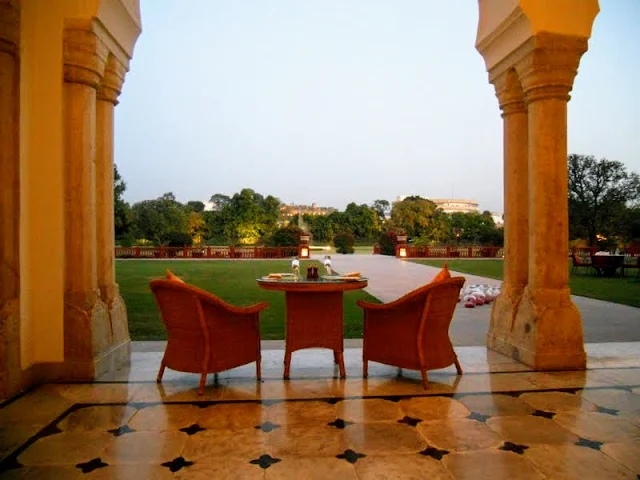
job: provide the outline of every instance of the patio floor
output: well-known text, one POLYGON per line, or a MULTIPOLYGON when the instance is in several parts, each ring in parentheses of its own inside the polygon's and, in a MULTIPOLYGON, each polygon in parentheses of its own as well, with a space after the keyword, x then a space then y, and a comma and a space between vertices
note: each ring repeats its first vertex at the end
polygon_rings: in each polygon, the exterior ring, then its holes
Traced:
POLYGON ((576 372, 533 372, 517 362, 482 347, 456 347, 465 374, 457 377, 453 368, 430 372, 430 389, 423 390, 418 373, 371 363, 369 379, 362 379, 361 348, 346 348, 347 379, 339 379, 329 350, 309 350, 293 353, 291 380, 282 381, 282 349, 263 349, 263 381, 256 381, 254 364, 210 376, 204 396, 197 396, 198 376, 167 371, 163 385, 154 382, 162 353, 154 351, 137 351, 132 354, 132 365, 88 384, 46 384, 0 407, 0 478, 54 479, 274 478, 389 479, 393 478, 500 479, 565 479, 640 478, 640 344, 636 343, 587 344, 589 370, 576 372))

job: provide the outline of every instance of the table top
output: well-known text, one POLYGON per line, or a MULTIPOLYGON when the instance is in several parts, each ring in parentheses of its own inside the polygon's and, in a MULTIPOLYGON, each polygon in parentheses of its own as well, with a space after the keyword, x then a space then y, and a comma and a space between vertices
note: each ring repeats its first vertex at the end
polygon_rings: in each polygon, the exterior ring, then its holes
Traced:
POLYGON ((356 277, 352 280, 348 280, 337 278, 326 278, 330 276, 322 276, 317 279, 308 279, 304 277, 297 278, 293 277, 285 277, 278 279, 263 277, 256 279, 260 287, 269 290, 289 291, 310 292, 337 292, 361 289, 368 286, 368 279, 363 277, 356 277))

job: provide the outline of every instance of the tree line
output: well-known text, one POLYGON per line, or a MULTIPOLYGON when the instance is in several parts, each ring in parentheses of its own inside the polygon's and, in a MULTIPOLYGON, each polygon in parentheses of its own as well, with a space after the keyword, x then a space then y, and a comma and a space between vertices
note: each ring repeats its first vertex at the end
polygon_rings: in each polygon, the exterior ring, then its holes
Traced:
POLYGON ((210 199, 212 210, 206 210, 203 202, 194 200, 183 203, 177 201, 173 193, 167 193, 155 199, 141 201, 130 205, 123 200, 126 185, 115 167, 114 173, 115 225, 117 244, 124 246, 137 245, 158 245, 179 246, 196 244, 219 245, 275 245, 289 242, 286 230, 298 235, 303 231, 310 234, 315 244, 332 244, 338 235, 350 235, 356 244, 371 245, 377 243, 381 233, 389 231, 406 234, 415 245, 469 244, 502 245, 502 230, 496 226, 490 212, 445 214, 430 200, 414 196, 392 204, 385 200, 376 200, 370 205, 349 203, 343 211, 334 211, 327 215, 298 214, 288 217, 281 215, 281 201, 273 195, 263 195, 247 187, 231 196, 216 192, 210 199))
MULTIPOLYGON (((356 244, 376 244, 383 233, 405 234, 414 245, 470 245, 503 246, 503 230, 495 225, 490 211, 446 214, 430 200, 417 196, 410 196, 397 203, 379 199, 369 204, 348 203, 344 211, 334 211, 327 215, 302 214, 286 217, 281 214, 281 201, 273 195, 263 195, 247 187, 231 196, 219 193, 211 195, 212 210, 206 210, 203 202, 195 200, 180 203, 171 192, 157 198, 129 204, 123 200, 126 185, 114 166, 114 204, 116 239, 118 245, 162 245, 179 246, 196 244, 219 245, 275 245, 284 242, 303 231, 310 233, 315 244, 332 244, 337 236, 349 235, 356 244)), ((592 156, 572 154, 568 156, 569 192, 568 198, 570 237, 574 246, 621 246, 640 241, 640 177, 636 173, 628 172, 622 163, 605 159, 597 160, 592 156)))

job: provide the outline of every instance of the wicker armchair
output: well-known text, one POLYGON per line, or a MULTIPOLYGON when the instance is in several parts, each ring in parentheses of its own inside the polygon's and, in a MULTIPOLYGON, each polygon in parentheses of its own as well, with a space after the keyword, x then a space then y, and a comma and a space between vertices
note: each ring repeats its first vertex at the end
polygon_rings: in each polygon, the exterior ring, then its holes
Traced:
POLYGON ((465 281, 464 277, 454 277, 443 281, 423 286, 390 303, 384 304, 375 304, 360 300, 357 303, 364 311, 363 376, 368 376, 368 360, 403 368, 421 370, 424 388, 428 388, 428 379, 427 370, 439 369, 455 364, 458 375, 463 373, 450 340, 448 331, 461 289, 465 281))
POLYGON ((203 395, 207 373, 215 373, 250 363, 256 361, 256 378, 261 379, 261 361, 259 322, 259 313, 269 306, 264 302, 248 307, 236 307, 228 304, 210 293, 188 284, 170 280, 152 280, 150 286, 160 310, 168 334, 168 341, 156 381, 160 383, 166 366, 177 371, 201 374, 198 394, 203 395))

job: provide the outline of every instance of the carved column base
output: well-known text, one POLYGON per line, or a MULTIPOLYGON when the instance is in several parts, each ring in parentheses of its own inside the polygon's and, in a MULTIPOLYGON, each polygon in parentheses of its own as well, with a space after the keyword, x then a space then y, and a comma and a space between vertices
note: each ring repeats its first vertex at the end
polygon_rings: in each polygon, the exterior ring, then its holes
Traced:
POLYGON ((22 387, 22 374, 20 362, 20 303, 18 298, 0 302, 0 400, 9 398, 18 393, 22 387))
POLYGON ((516 288, 505 285, 502 293, 498 296, 493 304, 490 321, 489 330, 487 334, 487 344, 490 349, 499 350, 492 345, 502 343, 509 337, 513 327, 518 306, 522 297, 523 288, 516 288))
POLYGON ((115 345, 130 341, 128 325, 128 320, 126 306, 122 297, 118 294, 111 300, 109 307, 109 313, 111 325, 112 337, 112 344, 115 345))
POLYGON ((84 293, 67 293, 65 304, 65 360, 63 364, 56 364, 54 376, 60 380, 92 380, 109 371, 115 369, 121 364, 129 361, 130 343, 128 338, 115 341, 112 332, 110 313, 107 305, 99 299, 97 291, 84 293))
POLYGON ((548 289, 532 289, 526 287, 517 308, 513 327, 507 336, 488 335, 488 344, 490 348, 539 370, 581 370, 586 368, 586 356, 583 343, 582 323, 579 311, 571 300, 569 289, 556 290, 548 289))

